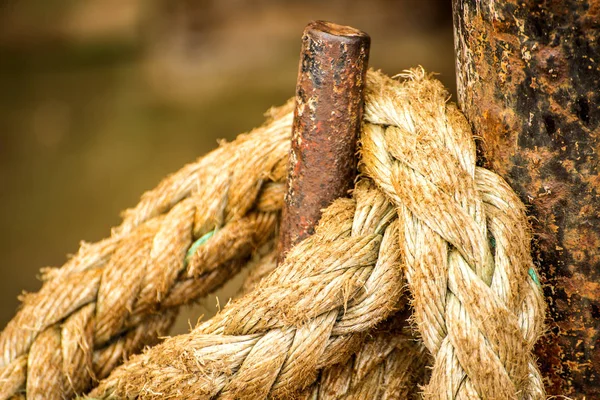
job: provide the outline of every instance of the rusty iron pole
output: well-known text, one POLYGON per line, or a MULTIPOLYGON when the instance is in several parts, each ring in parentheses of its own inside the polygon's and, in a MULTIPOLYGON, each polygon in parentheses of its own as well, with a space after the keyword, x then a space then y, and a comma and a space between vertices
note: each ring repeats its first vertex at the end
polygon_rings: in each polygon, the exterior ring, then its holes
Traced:
POLYGON ((364 100, 364 89, 371 38, 365 33, 354 28, 321 21, 309 23, 303 33, 296 93, 296 99, 285 202, 282 218, 279 242, 279 263, 283 260, 287 251, 295 244, 312 234, 324 208, 328 206, 337 198, 345 196, 353 186, 357 168, 356 145, 361 124, 364 100))
POLYGON ((483 138, 480 151, 486 165, 502 175, 520 195, 532 217, 535 238, 534 257, 541 268, 543 285, 549 308, 548 332, 536 350, 549 394, 591 399, 600 398, 600 17, 600 0, 539 1, 535 0, 453 0, 458 99, 475 132, 483 138))

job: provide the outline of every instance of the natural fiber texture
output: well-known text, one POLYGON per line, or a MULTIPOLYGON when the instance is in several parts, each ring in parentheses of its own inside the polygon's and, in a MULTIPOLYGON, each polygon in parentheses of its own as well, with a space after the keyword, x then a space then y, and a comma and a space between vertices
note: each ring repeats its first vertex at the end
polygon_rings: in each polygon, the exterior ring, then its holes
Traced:
POLYGON ((325 212, 314 235, 293 248, 288 254, 284 263, 260 283, 254 291, 230 304, 225 310, 187 335, 171 338, 128 363, 125 368, 118 369, 92 393, 93 398, 103 396, 161 398, 177 392, 194 398, 260 398, 267 396, 286 398, 314 381, 317 366, 324 367, 346 360, 363 338, 363 333, 384 319, 397 309, 402 285, 398 248, 397 225, 389 222, 396 216, 394 210, 381 193, 365 180, 356 186, 353 199, 339 199, 325 212))
POLYGON ((434 358, 431 380, 424 389, 426 399, 542 399, 545 391, 530 351, 542 329, 543 305, 540 289, 529 274, 536 275, 529 254, 530 238, 522 205, 501 178, 475 166, 475 150, 467 122, 454 106, 446 103, 447 94, 438 82, 427 78, 422 70, 413 70, 399 83, 376 73, 369 73, 361 158, 362 171, 380 188, 376 190, 368 177, 356 185, 352 200, 338 200, 326 210, 315 235, 292 249, 283 264, 259 283, 256 289, 228 305, 224 311, 186 335, 171 338, 118 368, 91 394, 96 397, 161 398, 172 396, 195 398, 290 398, 313 384, 319 370, 343 362, 358 349, 365 333, 403 304, 400 294, 403 273, 407 276, 416 324, 425 345, 434 358))
MULTIPOLYGON (((406 360, 422 360, 418 345, 402 333, 386 334, 372 329, 405 305, 404 276, 408 285, 414 321, 424 344, 433 357, 431 376, 423 395, 431 399, 542 399, 545 391, 530 351, 542 329, 543 302, 529 253, 530 237, 522 205, 501 177, 475 166, 475 151, 468 125, 438 82, 427 78, 422 70, 412 70, 401 83, 374 72, 368 73, 361 155, 362 178, 356 185, 352 199, 340 199, 327 209, 314 235, 290 250, 285 261, 245 295, 188 334, 170 338, 117 368, 90 395, 99 398, 288 398, 292 397, 327 398, 335 390, 354 398, 416 395, 415 381, 424 376, 422 367, 412 371, 406 360)), ((262 128, 219 149, 167 179, 124 216, 124 222, 109 239, 85 247, 61 269, 47 271, 43 290, 27 297, 21 310, 1 335, 0 399, 16 394, 26 386, 28 397, 62 398, 84 390, 94 377, 104 377, 122 358, 165 331, 177 306, 207 293, 230 276, 255 253, 254 259, 269 253, 281 200, 291 125, 290 104, 262 128), (206 234, 217 228, 217 233, 208 240, 206 234)))
POLYGON ((248 264, 249 272, 238 292, 238 296, 246 295, 256 288, 262 280, 272 273, 277 266, 277 255, 276 248, 269 248, 265 247, 262 254, 257 253, 255 259, 248 264))
POLYGON ((528 275, 530 269, 535 274, 530 254, 530 239, 523 206, 505 182, 497 175, 475 166, 475 147, 466 121, 455 106, 443 103, 446 93, 438 82, 425 79, 421 71, 411 73, 402 86, 385 78, 371 79, 368 89, 362 145, 364 170, 397 206, 402 252, 405 256, 406 274, 411 294, 415 320, 426 346, 435 358, 431 379, 425 390, 426 398, 504 399, 543 398, 544 392, 540 375, 530 352, 542 329, 544 304, 540 289, 528 275))
POLYGON ((428 355, 425 347, 413 337, 406 323, 406 317, 403 312, 390 317, 384 324, 368 335, 366 339, 356 353, 348 361, 337 364, 320 371, 316 381, 298 397, 304 400, 375 399, 389 400, 394 399, 421 399, 419 385, 424 383, 429 371, 425 367, 428 360, 428 355))
POLYGON ((83 244, 79 252, 60 269, 44 270, 44 285, 38 293, 25 295, 21 309, 0 335, 0 399, 5 399, 25 389, 29 398, 62 399, 87 390, 94 379, 101 379, 126 358, 166 333, 172 322, 176 308, 214 290, 237 272, 257 247, 273 238, 283 197, 283 182, 286 172, 286 156, 292 120, 292 106, 288 105, 272 112, 270 122, 248 135, 242 135, 234 142, 226 144, 166 179, 155 189, 145 194, 137 207, 126 212, 121 226, 113 230, 111 237, 95 244, 83 244), (187 258, 186 253, 194 241, 215 229, 215 234, 187 258))
MULTIPOLYGON (((419 385, 424 384, 430 370, 424 368, 428 359, 426 348, 413 336, 407 322, 409 315, 406 310, 392 315, 372 332, 369 333, 364 341, 352 356, 348 360, 324 369, 319 372, 315 382, 297 397, 303 400, 364 399, 420 399, 419 385)), ((268 276, 276 268, 277 253, 269 246, 265 246, 261 255, 249 265, 251 269, 240 290, 242 295, 254 290, 262 279, 268 276)))

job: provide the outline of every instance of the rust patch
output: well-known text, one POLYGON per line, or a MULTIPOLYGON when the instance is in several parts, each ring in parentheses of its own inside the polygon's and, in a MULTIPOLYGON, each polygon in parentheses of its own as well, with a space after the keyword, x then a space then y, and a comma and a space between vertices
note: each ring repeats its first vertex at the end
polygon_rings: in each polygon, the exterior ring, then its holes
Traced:
POLYGON ((503 0, 453 0, 459 102, 477 134, 482 137, 479 148, 482 163, 500 173, 520 195, 529 210, 535 234, 535 257, 540 266, 549 308, 548 331, 536 350, 549 394, 570 396, 574 398, 600 398, 600 294, 598 290, 600 279, 600 109, 600 0, 503 0))
POLYGON ((279 262, 292 246, 312 233, 321 215, 321 210, 327 207, 335 198, 346 196, 353 185, 357 167, 356 146, 362 117, 364 98, 363 94, 370 46, 370 36, 354 28, 321 21, 309 23, 304 31, 296 91, 296 101, 286 194, 281 226, 279 246, 279 262))

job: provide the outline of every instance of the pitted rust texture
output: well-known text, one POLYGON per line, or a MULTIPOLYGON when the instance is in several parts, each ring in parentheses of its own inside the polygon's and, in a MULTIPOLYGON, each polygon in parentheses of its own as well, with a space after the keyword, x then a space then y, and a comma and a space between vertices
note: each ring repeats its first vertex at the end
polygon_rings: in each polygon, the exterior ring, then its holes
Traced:
POLYGON ((322 211, 336 198, 346 196, 353 185, 357 167, 356 146, 363 112, 364 90, 370 44, 370 37, 365 33, 355 29, 326 22, 318 21, 309 24, 304 31, 296 91, 296 101, 285 205, 283 212, 279 245, 279 261, 286 253, 294 244, 313 233, 322 211))
POLYGON ((591 399, 600 397, 600 112, 600 0, 502 0, 453 0, 459 102, 477 134, 482 137, 481 152, 487 165, 502 175, 520 195, 529 210, 535 236, 535 257, 541 268, 543 285, 549 308, 548 332, 538 347, 537 352, 549 394, 591 399))

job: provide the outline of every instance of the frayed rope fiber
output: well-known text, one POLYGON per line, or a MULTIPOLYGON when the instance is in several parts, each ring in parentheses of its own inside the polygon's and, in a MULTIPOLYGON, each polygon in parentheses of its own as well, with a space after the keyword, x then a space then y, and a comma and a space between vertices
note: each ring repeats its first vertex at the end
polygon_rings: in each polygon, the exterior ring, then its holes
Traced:
POLYGON ((44 272, 45 283, 39 293, 27 295, 19 312, 0 335, 0 399, 26 394, 27 398, 70 398, 95 386, 90 398, 168 398, 235 399, 292 398, 315 399, 354 398, 503 399, 543 399, 545 390, 531 351, 543 328, 544 304, 530 254, 530 234, 522 203, 500 177, 475 165, 475 148, 468 123, 454 105, 447 103, 448 95, 440 83, 416 68, 393 80, 377 72, 368 72, 359 169, 361 174, 350 199, 339 199, 326 209, 314 235, 292 248, 283 263, 274 269, 273 243, 281 209, 292 118, 292 104, 273 111, 265 125, 187 166, 144 195, 137 207, 125 213, 123 222, 107 240, 84 246, 65 266, 44 272), (209 293, 248 263, 254 268, 244 294, 188 334, 172 337, 117 366, 121 361, 166 332, 178 307, 209 293), (411 332, 404 316, 408 313, 417 332, 411 332))

